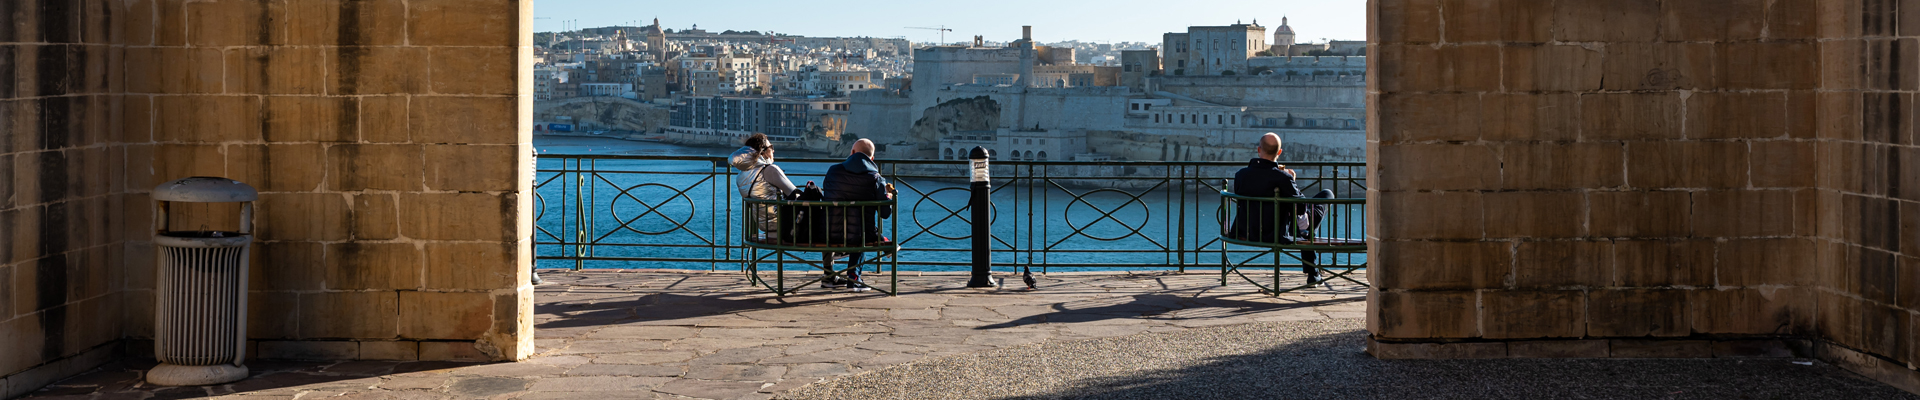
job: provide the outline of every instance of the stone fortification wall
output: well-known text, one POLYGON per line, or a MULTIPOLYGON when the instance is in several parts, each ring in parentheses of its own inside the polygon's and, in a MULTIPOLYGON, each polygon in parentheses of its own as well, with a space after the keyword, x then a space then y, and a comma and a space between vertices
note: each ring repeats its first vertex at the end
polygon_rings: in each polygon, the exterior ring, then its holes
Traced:
POLYGON ((1281 107, 1342 108, 1361 108, 1365 101, 1366 79, 1361 76, 1318 76, 1308 75, 1288 76, 1284 75, 1244 76, 1162 76, 1148 78, 1150 87, 1156 90, 1169 92, 1219 104, 1230 105, 1281 107))
POLYGON ((913 74, 915 84, 911 93, 914 105, 909 118, 918 119, 924 110, 939 103, 937 92, 948 84, 972 83, 975 74, 1020 74, 1020 50, 1011 48, 975 48, 952 46, 935 46, 913 50, 914 59, 913 74))
POLYGON ((1319 67, 1323 68, 1346 67, 1363 68, 1367 66, 1367 57, 1359 56, 1299 56, 1295 57, 1276 56, 1272 57, 1249 57, 1249 68, 1260 67, 1268 67, 1277 69, 1298 68, 1310 68, 1319 67))
POLYGON ((846 133, 873 140, 877 143, 895 143, 912 141, 909 131, 913 120, 912 99, 898 91, 880 89, 850 92, 850 112, 846 133))
POLYGON ((986 96, 1002 106, 1001 120, 996 127, 1014 128, 1069 129, 1108 130, 1122 128, 1129 93, 1126 87, 1022 88, 1018 87, 963 85, 952 85, 924 96, 916 90, 915 109, 926 110, 939 103, 933 101, 986 96), (923 106, 920 100, 930 101, 923 106))
POLYGON ((1911 390, 1920 389, 1920 374, 1913 373, 1916 303, 1920 287, 1901 283, 1918 261, 1920 190, 1898 160, 1920 157, 1909 115, 1917 60, 1897 56, 1904 17, 1887 2, 1739 1, 1709 3, 1643 0, 1505 1, 1473 3, 1391 0, 1371 2, 1372 76, 1368 101, 1375 120, 1368 124, 1370 270, 1369 324, 1373 354, 1383 358, 1716 356, 1789 353, 1818 357, 1911 390))
MULTIPOLYGON (((993 131, 998 129, 1004 107, 990 96, 976 96, 951 99, 925 110, 924 116, 914 121, 913 125, 909 128, 908 139, 914 146, 910 157, 926 159, 938 159, 939 142, 950 134, 961 132, 993 131)), ((905 151, 906 147, 902 147, 900 151, 905 151)))
MULTIPOLYGON (((155 265, 150 189, 162 182, 189 176, 224 176, 260 188, 249 297, 249 356, 272 358, 373 359, 520 359, 532 353, 532 335, 528 206, 531 99, 530 3, 523 0, 434 0, 294 3, 219 0, 188 2, 0 2, 0 106, 0 261, 0 397, 16 395, 119 356, 152 357, 155 265)), ((234 229, 238 221, 212 217, 209 207, 181 207, 175 228, 234 229)))
POLYGON ((668 126, 671 110, 666 107, 619 97, 576 97, 557 101, 541 102, 534 107, 533 116, 534 123, 567 123, 576 124, 576 130, 620 130, 638 132, 653 132, 668 126), (561 121, 562 116, 569 118, 561 121))
POLYGON ((121 316, 128 310, 150 310, 129 302, 129 288, 151 287, 151 277, 129 272, 132 261, 151 260, 130 254, 127 240, 143 234, 145 213, 127 213, 122 210, 150 208, 144 196, 131 194, 126 174, 129 149, 122 137, 124 90, 125 31, 117 23, 129 14, 126 2, 7 1, 0 6, 0 96, 0 398, 18 397, 59 379, 88 370, 126 353, 120 340, 128 330, 146 332, 121 316))
POLYGON ((1244 161, 1253 157, 1253 148, 1259 137, 1269 132, 1279 134, 1282 138, 1284 159, 1304 161, 1365 161, 1364 138, 1356 132, 1323 130, 1247 128, 1189 129, 1159 128, 1130 128, 1124 131, 1088 131, 1088 151, 1107 154, 1117 159, 1151 161, 1244 161))
POLYGON ((1363 75, 1367 66, 1365 57, 1353 56, 1344 56, 1306 57, 1253 57, 1248 60, 1249 75, 1301 75, 1334 74, 1363 75))

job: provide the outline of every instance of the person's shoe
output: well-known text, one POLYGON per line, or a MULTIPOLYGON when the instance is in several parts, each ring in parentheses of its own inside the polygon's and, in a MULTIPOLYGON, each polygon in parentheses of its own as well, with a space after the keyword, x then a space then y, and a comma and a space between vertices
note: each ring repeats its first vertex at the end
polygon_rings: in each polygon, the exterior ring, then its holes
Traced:
POLYGON ((865 292, 871 290, 871 288, 867 286, 861 276, 856 272, 850 272, 847 276, 847 286, 857 292, 865 292))
POLYGON ((544 281, 537 272, 532 273, 531 285, 540 285, 544 283, 544 281))
POLYGON ((847 285, 839 275, 825 279, 823 279, 821 287, 827 289, 836 289, 846 287, 847 285))
POLYGON ((1307 278, 1307 282, 1309 285, 1323 283, 1323 281, 1317 269, 1310 267, 1304 267, 1307 278))

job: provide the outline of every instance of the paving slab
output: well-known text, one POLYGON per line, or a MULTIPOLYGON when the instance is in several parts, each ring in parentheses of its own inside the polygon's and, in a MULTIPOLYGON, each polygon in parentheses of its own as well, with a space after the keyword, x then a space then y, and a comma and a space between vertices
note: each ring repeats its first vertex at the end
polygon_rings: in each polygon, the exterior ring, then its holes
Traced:
MULTIPOLYGON (((1323 365, 1305 361, 1251 367, 1236 376, 1268 377, 1252 387, 1315 385, 1328 397, 1423 397, 1435 393, 1471 393, 1455 397, 1596 397, 1569 388, 1524 388, 1525 370, 1494 362, 1470 365, 1513 375, 1464 372, 1415 374, 1405 380, 1343 380, 1319 370, 1372 363, 1375 374, 1399 373, 1407 362, 1384 362, 1357 354, 1358 317, 1364 313, 1366 289, 1351 284, 1311 289, 1275 297, 1263 295, 1247 284, 1219 285, 1218 274, 1162 272, 1055 273, 1042 276, 1040 291, 964 288, 964 273, 903 273, 900 296, 810 288, 783 298, 752 287, 738 272, 659 270, 540 271, 550 283, 536 287, 536 356, 518 363, 303 361, 252 360, 253 378, 209 388, 158 388, 139 381, 152 360, 126 360, 65 380, 25 398, 155 399, 220 397, 252 399, 341 397, 379 399, 448 398, 589 399, 636 398, 737 398, 1230 397, 1231 391, 1154 392, 1198 378, 1170 371, 1192 370, 1221 375, 1237 375, 1209 369, 1196 356, 1210 354, 1215 363, 1259 359, 1248 354, 1331 354, 1341 365, 1323 365), (894 379, 950 366, 940 385, 906 385, 894 379), (1273 326, 1337 326, 1319 337, 1275 333, 1273 326), (1423 385, 1427 391, 1396 391, 1380 385, 1423 385), (996 388, 1011 375, 1036 382, 996 388), (1139 397, 1105 387, 1145 387, 1139 397), (1049 354, 1054 361, 1034 361, 1033 356, 1049 354), (1032 372, 1041 365, 1054 372, 1032 372)), ((1795 382, 1809 386, 1786 397, 1877 394, 1886 387, 1842 372, 1821 371, 1834 379, 1795 382)), ((1653 379, 1639 381, 1670 392, 1610 386, 1612 397, 1719 397, 1716 385, 1653 379)), ((1701 369, 1777 373, 1711 364, 1687 364, 1701 369)), ((1655 362, 1648 370, 1672 367, 1655 362)))
POLYGON ((916 361, 910 364, 844 376, 779 393, 783 399, 912 398, 967 399, 1242 398, 1361 399, 1401 398, 1482 399, 1584 398, 1589 399, 1700 398, 1760 399, 1782 398, 1917 399, 1914 395, 1821 362, 1797 359, 1608 359, 1380 360, 1364 354, 1364 320, 1330 319, 1309 321, 1266 322, 1077 341, 1052 341, 916 361))

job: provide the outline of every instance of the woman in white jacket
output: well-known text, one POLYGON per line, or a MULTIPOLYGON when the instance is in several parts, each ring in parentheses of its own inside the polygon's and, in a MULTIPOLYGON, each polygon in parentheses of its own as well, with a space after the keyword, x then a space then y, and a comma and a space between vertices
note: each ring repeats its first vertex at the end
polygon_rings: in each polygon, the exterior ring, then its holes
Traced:
MULTIPOLYGON (((740 171, 736 178, 735 185, 740 195, 744 198, 778 200, 788 199, 796 188, 780 167, 774 164, 774 150, 765 134, 756 133, 744 140, 744 146, 736 151, 729 157, 731 166, 740 171)), ((778 240, 780 235, 777 209, 772 205, 754 207, 752 215, 753 222, 763 234, 765 240, 778 240)))

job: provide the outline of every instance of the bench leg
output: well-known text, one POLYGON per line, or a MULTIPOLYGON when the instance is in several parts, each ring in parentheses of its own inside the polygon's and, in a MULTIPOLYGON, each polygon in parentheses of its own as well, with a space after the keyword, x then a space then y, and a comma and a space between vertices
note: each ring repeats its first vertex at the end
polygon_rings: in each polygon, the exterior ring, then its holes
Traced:
POLYGON ((1277 296, 1282 292, 1278 289, 1281 287, 1281 281, 1282 255, 1285 252, 1275 249, 1273 257, 1273 280, 1271 296, 1277 296))
POLYGON ((1220 241, 1220 286, 1227 286, 1228 282, 1228 270, 1230 266, 1230 260, 1228 256, 1228 252, 1227 243, 1223 240, 1220 241))

